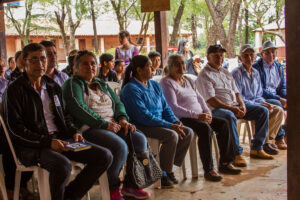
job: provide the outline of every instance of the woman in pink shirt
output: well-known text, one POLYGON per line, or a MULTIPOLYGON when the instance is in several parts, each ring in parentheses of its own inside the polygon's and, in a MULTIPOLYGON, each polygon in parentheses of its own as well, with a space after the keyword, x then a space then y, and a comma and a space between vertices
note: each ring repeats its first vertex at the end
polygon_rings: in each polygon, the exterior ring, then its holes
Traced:
POLYGON ((220 159, 219 172, 227 174, 239 174, 242 170, 234 168, 231 163, 234 159, 235 146, 227 121, 221 118, 213 117, 203 98, 197 90, 192 80, 183 76, 186 69, 186 64, 183 57, 177 54, 169 56, 167 64, 169 74, 160 81, 160 84, 167 102, 175 114, 185 126, 191 127, 198 136, 198 146, 204 170, 204 176, 207 180, 214 181, 220 181, 223 177, 214 169, 211 144, 213 131, 215 131, 217 135, 218 143, 220 150, 220 159))
POLYGON ((129 65, 130 61, 134 56, 139 55, 138 49, 137 48, 133 42, 132 43, 131 38, 129 32, 124 30, 119 33, 119 39, 121 46, 118 46, 115 51, 115 59, 121 59, 125 61, 125 65, 126 67, 129 65))

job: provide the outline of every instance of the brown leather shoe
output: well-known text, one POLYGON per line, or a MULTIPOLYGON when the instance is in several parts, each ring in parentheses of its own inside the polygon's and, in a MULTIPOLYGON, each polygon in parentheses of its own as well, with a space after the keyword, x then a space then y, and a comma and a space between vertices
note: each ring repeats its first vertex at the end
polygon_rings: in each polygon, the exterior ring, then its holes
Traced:
POLYGON ((234 166, 239 167, 246 167, 247 165, 247 163, 245 159, 242 155, 237 155, 235 158, 234 162, 233 163, 234 166))
POLYGON ((284 140, 285 139, 279 139, 281 140, 276 140, 275 144, 277 145, 278 149, 282 150, 286 150, 287 149, 287 145, 284 140))
POLYGON ((277 155, 279 152, 279 148, 278 150, 277 145, 273 144, 272 144, 268 142, 269 143, 265 143, 263 146, 263 150, 268 154, 273 155, 277 155))
POLYGON ((269 160, 274 159, 274 157, 270 155, 265 152, 263 151, 265 150, 251 150, 250 153, 250 157, 253 158, 263 159, 267 159, 269 160))

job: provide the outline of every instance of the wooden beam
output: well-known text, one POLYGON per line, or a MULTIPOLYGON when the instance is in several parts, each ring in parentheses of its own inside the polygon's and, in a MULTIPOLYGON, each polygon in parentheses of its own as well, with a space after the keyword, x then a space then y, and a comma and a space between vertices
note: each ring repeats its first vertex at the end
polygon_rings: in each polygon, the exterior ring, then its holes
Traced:
POLYGON ((288 139, 288 172, 287 170, 288 178, 288 200, 298 200, 300 197, 300 178, 299 174, 300 170, 300 158, 299 154, 300 150, 300 125, 299 121, 300 111, 300 91, 299 93, 300 83, 299 81, 300 77, 300 70, 299 66, 300 60, 299 61, 300 43, 299 37, 300 33, 300 21, 295 19, 300 19, 300 14, 299 9, 300 5, 300 1, 286 0, 286 17, 285 21, 286 25, 286 42, 287 64, 287 73, 288 109, 287 127, 288 139))
POLYGON ((4 11, 4 8, 3 3, 0 3, 0 56, 1 58, 6 60, 7 58, 6 46, 5 29, 4 11))
POLYGON ((168 53, 168 31, 166 19, 166 11, 158 11, 154 12, 155 30, 155 37, 156 47, 156 51, 160 52, 162 56, 162 64, 167 59, 168 53))

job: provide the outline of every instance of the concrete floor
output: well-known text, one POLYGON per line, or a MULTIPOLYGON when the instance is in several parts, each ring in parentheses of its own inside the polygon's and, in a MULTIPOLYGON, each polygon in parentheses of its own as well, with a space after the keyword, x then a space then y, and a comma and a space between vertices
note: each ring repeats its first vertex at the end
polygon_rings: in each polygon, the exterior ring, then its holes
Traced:
MULTIPOLYGON (((250 159, 249 154, 249 145, 244 145, 244 154, 246 157, 248 164, 241 175, 224 175, 222 181, 218 183, 209 182, 204 180, 201 161, 199 161, 199 179, 192 179, 190 169, 189 160, 186 158, 187 170, 187 179, 183 180, 182 172, 180 168, 175 168, 175 172, 178 179, 182 181, 172 189, 153 189, 153 187, 147 188, 147 191, 151 192, 151 200, 274 200, 287 199, 287 151, 281 151, 279 155, 276 155, 274 160, 264 160, 250 159)), ((99 186, 94 186, 91 191, 91 200, 99 200, 100 198, 99 186)))

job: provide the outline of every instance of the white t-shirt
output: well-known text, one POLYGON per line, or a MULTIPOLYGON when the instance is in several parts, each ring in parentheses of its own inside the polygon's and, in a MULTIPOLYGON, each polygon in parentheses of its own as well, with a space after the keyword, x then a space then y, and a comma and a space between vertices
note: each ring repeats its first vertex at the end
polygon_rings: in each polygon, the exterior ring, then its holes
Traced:
MULTIPOLYGON (((44 83, 42 87, 42 89, 40 95, 42 102, 43 106, 44 116, 46 121, 47 129, 48 127, 48 132, 51 133, 58 130, 54 122, 54 117, 55 119, 54 113, 53 115, 54 107, 56 105, 53 105, 47 91, 46 83, 44 83)), ((57 103, 59 103, 59 101, 58 97, 56 95, 56 101, 58 101, 57 103)))

